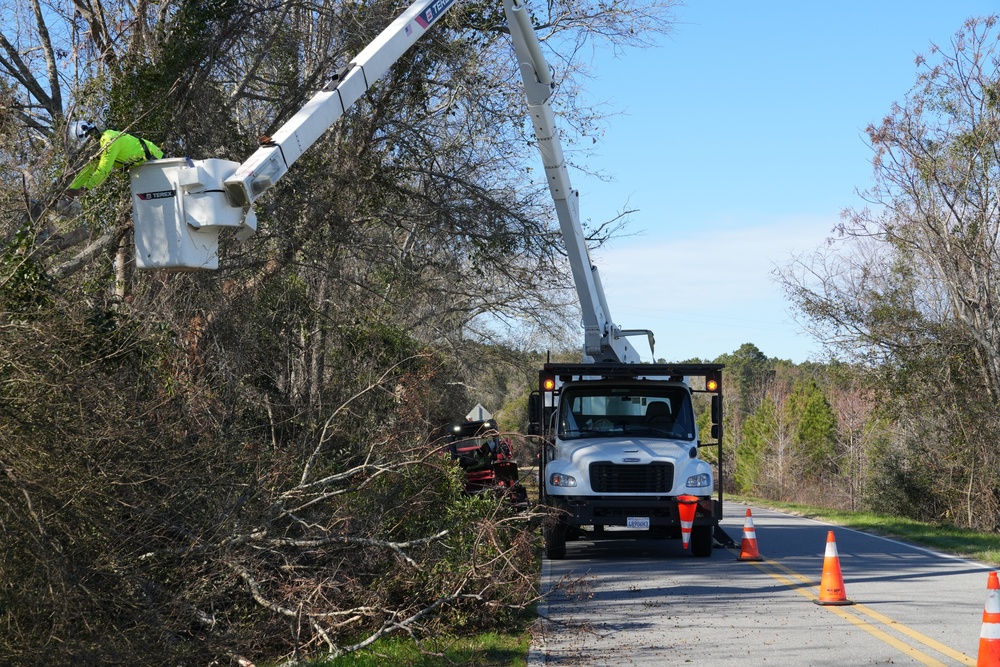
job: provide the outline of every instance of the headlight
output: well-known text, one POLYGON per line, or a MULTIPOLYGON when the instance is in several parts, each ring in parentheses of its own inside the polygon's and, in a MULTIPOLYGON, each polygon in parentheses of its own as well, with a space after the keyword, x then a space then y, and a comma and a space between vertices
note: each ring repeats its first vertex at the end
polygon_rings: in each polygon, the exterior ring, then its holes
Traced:
POLYGON ((688 478, 686 483, 686 487, 693 488, 698 488, 710 486, 711 480, 710 475, 706 473, 695 475, 688 478))
POLYGON ((568 475, 557 473, 552 473, 549 481, 552 486, 561 487, 577 487, 577 482, 575 478, 568 475))

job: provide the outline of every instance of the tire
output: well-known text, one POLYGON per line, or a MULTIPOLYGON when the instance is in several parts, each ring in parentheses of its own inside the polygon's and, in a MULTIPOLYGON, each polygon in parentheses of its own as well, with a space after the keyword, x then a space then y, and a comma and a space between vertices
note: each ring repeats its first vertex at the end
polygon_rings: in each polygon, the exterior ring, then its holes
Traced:
POLYGON ((712 556, 714 539, 713 532, 713 526, 709 525, 701 525, 692 527, 691 540, 691 551, 693 556, 703 558, 712 556))
POLYGON ((552 527, 543 527, 543 537, 546 557, 550 560, 560 560, 565 558, 566 554, 566 526, 560 523, 552 527))

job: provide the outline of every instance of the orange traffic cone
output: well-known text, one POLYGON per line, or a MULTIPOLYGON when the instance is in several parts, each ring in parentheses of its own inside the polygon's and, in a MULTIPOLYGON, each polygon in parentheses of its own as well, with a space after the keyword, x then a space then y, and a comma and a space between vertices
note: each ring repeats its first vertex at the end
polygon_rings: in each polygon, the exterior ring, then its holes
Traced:
POLYGON ((989 572, 987 588, 988 592, 985 604, 978 652, 977 667, 1000 667, 1000 582, 997 571, 989 572))
POLYGON ((836 545, 832 529, 828 534, 819 597, 813 602, 820 605, 850 605, 855 603, 847 599, 836 545))
POLYGON ((748 507, 746 511, 746 517, 741 546, 741 550, 738 561, 761 561, 762 559, 759 553, 755 533, 751 511, 748 507))
POLYGON ((691 537, 691 533, 696 512, 698 498, 693 496, 677 496, 678 508, 678 512, 681 523, 681 533, 683 549, 688 549, 691 537))

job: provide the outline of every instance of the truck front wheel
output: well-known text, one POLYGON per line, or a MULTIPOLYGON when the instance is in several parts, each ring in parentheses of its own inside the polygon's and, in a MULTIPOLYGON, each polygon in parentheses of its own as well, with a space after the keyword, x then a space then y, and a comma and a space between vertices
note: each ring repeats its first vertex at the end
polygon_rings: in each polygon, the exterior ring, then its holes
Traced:
POLYGON ((692 555, 696 557, 711 557, 713 550, 713 527, 710 525, 701 525, 692 527, 691 540, 691 547, 692 555))
POLYGON ((550 560, 560 560, 566 557, 566 532, 567 528, 565 524, 558 522, 552 527, 544 526, 542 530, 546 557, 550 560))

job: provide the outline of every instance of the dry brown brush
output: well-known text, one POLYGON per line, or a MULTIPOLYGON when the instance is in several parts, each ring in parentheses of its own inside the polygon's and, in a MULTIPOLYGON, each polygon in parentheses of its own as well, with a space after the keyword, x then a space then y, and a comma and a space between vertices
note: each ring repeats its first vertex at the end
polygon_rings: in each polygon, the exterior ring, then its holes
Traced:
POLYGON ((179 373, 190 366, 189 350, 164 326, 96 296, 60 293, 42 279, 39 287, 3 293, 0 327, 0 587, 0 663, 24 665, 170 664, 229 664, 237 659, 279 661, 354 650, 385 634, 404 633, 420 638, 447 628, 490 628, 534 597, 534 539, 522 517, 500 497, 465 497, 458 472, 428 437, 430 396, 439 391, 434 357, 422 352, 340 378, 339 403, 327 403, 320 420, 298 423, 275 438, 265 410, 246 389, 241 402, 233 399, 239 388, 222 386, 211 357, 204 373, 179 373))

